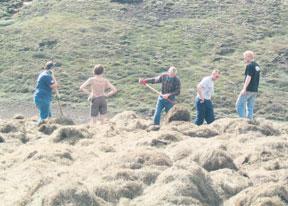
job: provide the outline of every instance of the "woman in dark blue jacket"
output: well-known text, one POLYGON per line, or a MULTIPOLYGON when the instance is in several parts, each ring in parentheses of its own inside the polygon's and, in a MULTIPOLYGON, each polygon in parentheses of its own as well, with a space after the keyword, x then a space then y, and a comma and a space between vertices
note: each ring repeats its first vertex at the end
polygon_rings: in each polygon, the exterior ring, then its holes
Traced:
POLYGON ((52 91, 53 89, 57 89, 58 85, 53 73, 52 68, 53 70, 54 66, 53 62, 49 61, 50 62, 47 62, 44 68, 44 72, 43 70, 38 77, 34 94, 34 101, 36 106, 39 111, 39 118, 38 123, 39 125, 43 123, 47 118, 51 117, 51 113, 50 106, 52 99, 52 91))

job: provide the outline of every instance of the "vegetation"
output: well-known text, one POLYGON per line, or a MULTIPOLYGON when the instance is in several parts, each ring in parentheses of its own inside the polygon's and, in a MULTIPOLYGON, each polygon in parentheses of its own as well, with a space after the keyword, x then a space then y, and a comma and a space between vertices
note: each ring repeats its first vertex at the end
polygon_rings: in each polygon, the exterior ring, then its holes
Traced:
POLYGON ((288 75, 288 27, 287 23, 288 15, 288 6, 285 0, 262 0, 248 1, 224 0, 220 1, 210 0, 203 1, 189 0, 165 0, 126 1, 88 0, 83 1, 53 0, 35 0, 29 4, 18 0, 0 1, 0 46, 1 50, 0 61, 0 104, 24 101, 31 102, 36 76, 45 62, 51 59, 57 62, 61 68, 56 74, 61 85, 60 91, 62 101, 75 107, 87 107, 86 97, 78 91, 79 85, 91 75, 93 66, 97 63, 105 64, 106 74, 120 90, 116 97, 109 101, 111 111, 134 110, 140 113, 150 114, 157 98, 145 88, 137 84, 139 77, 150 77, 158 74, 171 65, 175 65, 179 70, 179 75, 182 81, 182 92, 178 100, 183 106, 192 110, 196 84, 204 76, 209 74, 212 69, 220 69, 223 75, 220 81, 216 83, 216 92, 214 100, 218 117, 235 115, 234 105, 243 82, 244 65, 242 58, 242 52, 248 49, 256 52, 258 61, 262 69, 261 89, 256 108, 257 115, 272 119, 288 120, 288 85, 287 81, 288 75))

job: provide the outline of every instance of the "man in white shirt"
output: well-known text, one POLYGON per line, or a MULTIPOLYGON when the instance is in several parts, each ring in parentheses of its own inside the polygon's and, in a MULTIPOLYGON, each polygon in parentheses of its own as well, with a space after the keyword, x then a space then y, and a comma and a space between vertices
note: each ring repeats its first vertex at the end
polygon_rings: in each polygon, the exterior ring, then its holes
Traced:
POLYGON ((201 81, 197 86, 197 95, 195 101, 196 113, 197 111, 195 122, 196 125, 202 125, 205 119, 208 125, 209 124, 213 122, 215 120, 213 106, 211 99, 211 98, 214 93, 214 81, 216 81, 220 76, 220 72, 217 70, 213 70, 212 74, 210 76, 204 77, 201 81))

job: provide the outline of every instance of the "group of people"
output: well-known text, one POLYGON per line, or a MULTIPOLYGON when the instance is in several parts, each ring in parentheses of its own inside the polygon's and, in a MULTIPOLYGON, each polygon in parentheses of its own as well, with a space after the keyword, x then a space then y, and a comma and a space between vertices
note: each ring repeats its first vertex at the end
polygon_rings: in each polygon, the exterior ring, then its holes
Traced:
MULTIPOLYGON (((101 65, 95 65, 93 72, 94 76, 90 78, 80 86, 80 90, 90 96, 87 98, 91 103, 91 122, 95 123, 98 118, 103 122, 107 111, 107 105, 106 98, 111 96, 117 93, 117 88, 113 85, 103 76, 104 72, 104 67, 101 65)), ((245 51, 243 54, 245 66, 246 65, 244 82, 243 87, 238 97, 236 104, 236 110, 240 117, 245 118, 253 119, 253 111, 258 90, 260 75, 260 67, 255 61, 255 54, 251 51, 245 51)), ((161 114, 164 109, 167 113, 174 105, 177 97, 180 93, 181 87, 181 82, 177 74, 177 69, 172 65, 167 72, 153 78, 141 79, 138 82, 143 85, 161 83, 161 92, 158 98, 155 110, 153 121, 154 125, 160 125, 161 114)), ((38 124, 45 122, 47 118, 51 117, 51 111, 50 106, 52 99, 52 90, 57 90, 58 84, 53 72, 54 65, 51 61, 46 63, 44 70, 38 77, 34 97, 34 101, 36 106, 39 111, 39 119, 38 124)), ((211 99, 214 92, 214 82, 220 78, 220 70, 213 70, 210 76, 207 76, 202 79, 197 86, 197 95, 195 99, 196 116, 195 123, 197 125, 202 125, 205 120, 208 125, 215 120, 213 105, 211 99)))

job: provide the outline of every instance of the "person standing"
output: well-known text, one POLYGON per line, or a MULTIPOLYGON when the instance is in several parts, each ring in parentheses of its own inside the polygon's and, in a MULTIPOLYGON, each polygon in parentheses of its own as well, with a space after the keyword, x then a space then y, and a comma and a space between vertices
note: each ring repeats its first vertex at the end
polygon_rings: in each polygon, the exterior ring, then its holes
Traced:
POLYGON ((148 83, 154 84, 158 83, 162 83, 161 90, 161 94, 158 98, 155 110, 153 121, 155 125, 160 125, 161 113, 164 108, 166 112, 167 113, 173 106, 173 104, 176 98, 176 96, 180 94, 181 84, 180 80, 177 76, 177 69, 173 66, 171 66, 168 70, 168 72, 164 73, 159 76, 152 78, 144 79, 140 79, 139 82, 140 84, 145 85, 148 83))
POLYGON ((242 89, 238 97, 236 104, 236 110, 240 118, 248 118, 253 121, 254 106, 258 91, 260 76, 260 69, 259 65, 255 62, 255 56, 254 52, 250 51, 245 51, 243 54, 244 60, 245 65, 246 63, 245 75, 244 84, 242 89))
POLYGON ((55 68, 54 64, 52 61, 48 61, 45 65, 44 70, 40 74, 37 79, 36 88, 34 94, 34 102, 39 112, 39 116, 38 125, 40 125, 45 122, 45 120, 52 116, 51 113, 51 108, 52 94, 52 90, 56 90, 58 86, 58 84, 55 77, 54 76, 53 72, 53 68, 55 68))
POLYGON ((205 119, 208 124, 212 123, 215 119, 214 115, 213 102, 212 104, 211 98, 214 93, 214 81, 218 80, 220 76, 220 72, 217 70, 213 70, 212 74, 210 76, 204 77, 201 81, 197 86, 197 95, 195 99, 196 115, 195 124, 199 126, 203 124, 205 119))
POLYGON ((91 117, 91 123, 94 124, 97 122, 98 116, 102 124, 104 121, 106 117, 107 109, 107 105, 106 98, 111 96, 117 93, 117 91, 116 87, 111 84, 107 79, 103 77, 104 69, 103 65, 97 64, 99 65, 95 65, 93 72, 95 76, 90 78, 80 86, 80 90, 89 95, 88 100, 91 101, 91 108, 90 106, 91 112, 90 111, 91 117), (108 93, 106 93, 106 92, 108 89, 112 90, 108 93), (89 85, 90 89, 86 89, 89 85))

